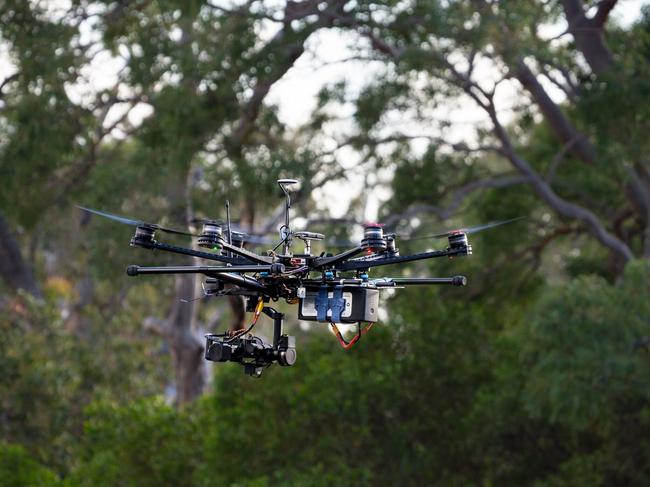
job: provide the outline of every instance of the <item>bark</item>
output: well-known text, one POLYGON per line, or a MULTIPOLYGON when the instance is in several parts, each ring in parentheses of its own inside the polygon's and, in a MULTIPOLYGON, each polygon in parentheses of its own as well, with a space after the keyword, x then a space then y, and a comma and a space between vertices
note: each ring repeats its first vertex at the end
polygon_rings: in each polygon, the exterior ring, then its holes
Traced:
MULTIPOLYGON (((88 320, 84 315, 84 310, 93 300, 95 296, 95 284, 92 275, 88 274, 77 281, 75 288, 78 295, 78 299, 71 307, 70 312, 70 316, 67 321, 67 327, 78 336, 83 337, 88 337, 90 330, 90 324, 88 320)), ((116 307, 120 307, 119 303, 116 307)))
POLYGON ((0 276, 4 281, 12 290, 17 291, 21 289, 38 298, 42 297, 41 291, 39 286, 30 267, 23 257, 18 243, 6 220, 0 214, 0 276))
POLYGON ((520 60, 514 69, 515 76, 525 89, 529 92, 541 111, 550 127, 558 138, 564 144, 571 144, 571 152, 577 157, 584 162, 591 165, 595 163, 597 157, 596 150, 587 137, 574 127, 561 109, 550 97, 537 78, 523 60, 520 60))
POLYGON ((495 134, 503 146, 504 153, 513 166, 529 179, 532 187, 539 197, 558 213, 561 217, 575 219, 586 224, 592 234, 600 243, 625 262, 633 259, 634 255, 626 243, 607 231, 596 215, 588 209, 564 199, 555 193, 551 187, 517 152, 512 143, 508 134, 498 119, 494 105, 489 105, 487 112, 493 124, 495 134))
MULTIPOLYGON (((183 303, 179 299, 175 299, 170 313, 167 319, 166 328, 169 343, 172 351, 177 395, 176 402, 181 407, 197 398, 203 391, 206 381, 206 372, 203 354, 204 348, 203 341, 199 339, 195 330, 195 302, 183 303)), ((194 296, 196 279, 193 274, 175 276, 175 294, 177 298, 181 296, 194 296)))
MULTIPOLYGON (((206 384, 206 369, 203 354, 203 341, 197 337, 195 320, 196 310, 195 302, 181 303, 180 299, 194 296, 197 292, 195 275, 178 275, 176 279, 176 298, 166 322, 163 333, 168 337, 173 354, 177 394, 177 402, 180 406, 191 401, 201 394, 206 384)), ((264 101, 272 85, 277 81, 289 70, 304 51, 304 43, 313 32, 331 22, 326 16, 326 11, 322 13, 318 10, 318 2, 313 2, 312 11, 321 15, 320 21, 298 33, 294 33, 289 23, 262 49, 260 56, 272 51, 278 60, 274 70, 266 77, 259 79, 254 87, 252 96, 242 108, 242 112, 226 145, 227 152, 233 160, 239 161, 242 149, 254 127, 264 101)), ((230 297, 229 301, 233 314, 232 329, 243 328, 245 320, 245 307, 242 297, 230 297)), ((187 210, 187 221, 191 220, 191 209, 189 195, 189 182, 184 187, 184 198, 187 210)), ((346 2, 332 1, 329 7, 341 5, 346 2)), ((251 225, 254 218, 254 208, 250 208, 251 225)), ((305 16, 310 13, 306 11, 301 14, 305 16)))
POLYGON ((485 189, 509 187, 515 185, 529 183, 529 178, 525 176, 515 175, 503 175, 491 178, 473 181, 463 185, 457 188, 451 192, 451 202, 445 207, 427 204, 410 205, 403 213, 393 215, 385 220, 384 223, 387 228, 392 228, 402 220, 407 220, 422 213, 435 213, 442 221, 452 217, 461 206, 465 199, 476 192, 485 189))
MULTIPOLYGON (((180 407, 192 401, 202 393, 206 383, 206 369, 203 356, 204 345, 196 324, 196 301, 190 300, 198 293, 197 276, 193 274, 183 274, 174 276, 175 292, 171 308, 165 322, 157 331, 164 336, 170 347, 172 355, 175 378, 176 394, 176 403, 180 407), (181 302, 182 298, 190 302, 181 302)), ((170 186, 169 193, 172 203, 176 205, 173 213, 176 220, 189 222, 192 218, 191 198, 189 199, 193 170, 190 163, 185 178, 180 177, 170 186)))
POLYGON ((605 0, 601 3, 595 16, 591 19, 586 17, 582 0, 562 0, 563 5, 570 31, 574 38, 577 48, 581 51, 590 67, 596 75, 601 76, 610 69, 613 63, 613 56, 606 43, 605 34, 603 27, 610 12, 617 2, 613 0, 605 0))
POLYGON ((232 315, 230 330, 233 331, 240 330, 245 328, 246 318, 246 309, 245 300, 243 296, 228 296, 228 302, 231 309, 232 315))

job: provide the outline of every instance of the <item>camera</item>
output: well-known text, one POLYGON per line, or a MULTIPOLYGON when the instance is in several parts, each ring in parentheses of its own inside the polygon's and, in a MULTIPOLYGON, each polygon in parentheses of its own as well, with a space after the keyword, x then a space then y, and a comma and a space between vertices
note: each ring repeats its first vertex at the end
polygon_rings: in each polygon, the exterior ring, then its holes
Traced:
POLYGON ((297 357, 295 346, 295 337, 286 335, 279 336, 275 346, 267 343, 260 338, 252 335, 238 336, 233 336, 227 333, 221 334, 210 334, 206 335, 205 359, 216 362, 232 362, 241 363, 244 367, 244 372, 249 376, 259 377, 265 367, 269 366, 273 363, 277 363, 282 366, 291 366, 295 364, 297 357))

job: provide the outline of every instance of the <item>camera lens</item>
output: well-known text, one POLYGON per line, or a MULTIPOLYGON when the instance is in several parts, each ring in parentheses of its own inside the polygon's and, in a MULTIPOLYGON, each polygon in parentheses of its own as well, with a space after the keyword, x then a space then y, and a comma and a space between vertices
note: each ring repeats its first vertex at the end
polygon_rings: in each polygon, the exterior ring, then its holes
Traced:
POLYGON ((230 360, 232 352, 231 346, 230 345, 217 342, 212 342, 206 352, 206 359, 217 362, 226 362, 230 360))
POLYGON ((297 354, 295 349, 291 348, 286 350, 279 353, 278 363, 283 366, 290 366, 294 365, 297 359, 297 354))

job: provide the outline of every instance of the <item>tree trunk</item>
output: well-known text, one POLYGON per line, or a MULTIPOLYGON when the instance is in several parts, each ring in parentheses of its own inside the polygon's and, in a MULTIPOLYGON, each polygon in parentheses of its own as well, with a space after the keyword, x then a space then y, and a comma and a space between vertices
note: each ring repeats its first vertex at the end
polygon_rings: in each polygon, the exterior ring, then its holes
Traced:
POLYGON ((38 298, 42 297, 40 288, 34 276, 31 268, 23 258, 19 245, 11 230, 2 215, 0 215, 0 276, 10 288, 16 291, 21 289, 38 298))
POLYGON ((573 36, 577 47, 582 53, 593 72, 598 76, 602 76, 613 65, 613 57, 606 43, 604 35, 604 25, 607 19, 608 14, 617 2, 614 0, 603 0, 595 17, 591 19, 587 18, 585 12, 583 4, 581 0, 562 0, 562 2, 569 27, 569 30, 573 36))
POLYGON ((191 274, 175 276, 175 300, 167 322, 168 337, 172 351, 177 395, 176 400, 177 404, 181 406, 192 401, 201 394, 206 382, 206 371, 203 354, 204 348, 203 342, 197 335, 195 328, 195 302, 181 302, 180 298, 194 295, 196 285, 196 277, 191 274))
POLYGON ((245 300, 243 296, 228 296, 228 300, 231 310, 232 314, 232 318, 230 328, 231 331, 241 330, 245 328, 246 316, 246 309, 245 300))
POLYGON ((596 150, 584 134, 578 131, 571 123, 560 107, 552 100, 544 88, 530 69, 523 60, 520 60, 515 67, 514 71, 517 79, 531 95, 551 128, 560 141, 571 148, 568 150, 578 157, 587 164, 593 165, 597 159, 596 150))
MULTIPOLYGON (((174 299, 163 330, 172 351, 176 391, 176 402, 179 407, 192 401, 202 393, 206 383, 206 369, 203 355, 204 345, 196 324, 196 302, 191 300, 197 293, 197 276, 192 274, 175 275, 175 288, 174 299), (190 302, 182 302, 181 299, 190 300, 190 302)), ((190 197, 193 170, 191 163, 185 178, 179 177, 170 188, 170 195, 177 211, 173 212, 179 221, 190 221, 193 214, 190 197)), ((192 259, 193 264, 197 259, 192 259)))

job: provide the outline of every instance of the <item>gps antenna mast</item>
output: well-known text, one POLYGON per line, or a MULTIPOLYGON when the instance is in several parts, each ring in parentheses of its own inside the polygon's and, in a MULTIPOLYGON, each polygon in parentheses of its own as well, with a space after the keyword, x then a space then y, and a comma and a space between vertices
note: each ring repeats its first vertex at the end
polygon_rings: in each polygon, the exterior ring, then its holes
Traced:
POLYGON ((227 223, 228 243, 232 244, 231 220, 230 215, 230 207, 229 200, 226 200, 225 205, 226 209, 227 223))
MULTIPOLYGON (((230 211, 230 207, 229 200, 226 200, 225 205, 226 210, 227 226, 227 236, 228 238, 227 243, 232 246, 232 235, 231 224, 230 211)), ((228 252, 228 256, 232 257, 232 253, 228 252)))
POLYGON ((285 186, 293 185, 298 183, 298 181, 294 179, 280 179, 276 181, 284 193, 286 198, 285 213, 285 219, 284 230, 281 234, 281 239, 282 237, 284 242, 283 249, 283 255, 288 255, 289 249, 291 245, 292 241, 292 235, 290 227, 290 213, 291 203, 290 196, 287 189, 285 186))

